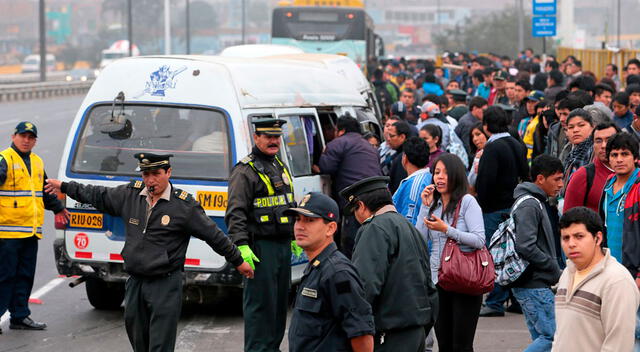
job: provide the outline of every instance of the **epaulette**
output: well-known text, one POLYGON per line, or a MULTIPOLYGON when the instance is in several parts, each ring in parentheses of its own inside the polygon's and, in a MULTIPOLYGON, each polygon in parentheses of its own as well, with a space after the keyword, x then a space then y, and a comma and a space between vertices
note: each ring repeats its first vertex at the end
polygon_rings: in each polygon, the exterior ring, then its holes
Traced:
POLYGON ((139 180, 134 180, 132 179, 128 186, 131 188, 139 189, 143 189, 145 185, 144 185, 143 181, 139 180))
POLYGON ((187 202, 193 202, 194 200, 193 196, 189 193, 185 191, 178 189, 174 189, 173 192, 174 194, 177 198, 187 202))
POLYGON ((240 163, 244 164, 248 164, 250 162, 254 160, 254 155, 252 154, 250 154, 244 157, 244 158, 240 160, 240 163))

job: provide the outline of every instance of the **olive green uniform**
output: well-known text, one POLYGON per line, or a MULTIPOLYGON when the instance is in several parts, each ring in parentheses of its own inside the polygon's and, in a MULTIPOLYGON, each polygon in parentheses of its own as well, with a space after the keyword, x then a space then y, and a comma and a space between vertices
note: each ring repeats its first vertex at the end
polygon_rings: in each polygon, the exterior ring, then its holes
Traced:
POLYGON ((401 215, 396 212, 393 206, 387 205, 370 218, 363 222, 356 236, 353 257, 353 263, 361 277, 364 287, 366 300, 372 305, 376 329, 375 344, 375 351, 413 352, 424 351, 425 334, 431 329, 437 315, 437 292, 431 279, 428 250, 425 241, 416 229, 401 215))
POLYGON ((228 205, 225 217, 229 235, 237 246, 249 245, 260 261, 255 263, 255 278, 245 279, 243 301, 245 329, 245 351, 278 351, 285 332, 288 297, 291 273, 291 243, 293 231, 293 217, 283 215, 284 210, 295 206, 291 175, 279 159, 267 156, 254 147, 252 153, 240 161, 233 169, 229 183, 228 205))

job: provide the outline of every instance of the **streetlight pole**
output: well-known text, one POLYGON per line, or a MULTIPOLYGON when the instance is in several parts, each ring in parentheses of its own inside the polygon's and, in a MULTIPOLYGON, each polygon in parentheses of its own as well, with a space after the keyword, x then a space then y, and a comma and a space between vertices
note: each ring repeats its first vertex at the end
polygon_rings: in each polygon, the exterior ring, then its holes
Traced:
POLYGON ((242 7, 241 12, 242 10, 242 44, 245 44, 246 42, 246 0, 242 0, 241 3, 242 7))
POLYGON ((186 0, 186 11, 185 9, 186 15, 186 54, 189 55, 191 51, 190 34, 190 1, 186 0))
POLYGON ((45 8, 45 0, 39 0, 39 39, 40 61, 40 81, 46 81, 46 71, 47 67, 46 52, 46 31, 45 8))
POLYGON ((620 49, 621 47, 621 0, 617 0, 617 48, 620 49))
POLYGON ((128 51, 128 55, 129 57, 133 56, 133 50, 132 29, 132 0, 127 0, 127 30, 128 46, 129 44, 128 51))
POLYGON ((165 55, 170 55, 171 53, 171 41, 170 18, 170 2, 169 0, 165 0, 164 3, 164 21, 165 21, 164 25, 165 46, 164 51, 165 55))
POLYGON ((524 49, 524 32, 523 5, 522 0, 516 0, 516 7, 518 22, 518 53, 522 52, 524 49))

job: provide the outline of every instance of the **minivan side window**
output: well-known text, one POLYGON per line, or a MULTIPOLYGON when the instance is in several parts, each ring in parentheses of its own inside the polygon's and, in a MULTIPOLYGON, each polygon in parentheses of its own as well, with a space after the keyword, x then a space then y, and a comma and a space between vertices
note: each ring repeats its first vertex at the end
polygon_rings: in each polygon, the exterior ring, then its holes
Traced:
POLYGON ((283 140, 290 170, 294 176, 304 176, 312 174, 311 167, 311 162, 310 155, 313 155, 313 143, 307 142, 313 139, 313 133, 315 133, 314 115, 304 116, 279 116, 287 121, 283 126, 283 140))
POLYGON ((112 122, 112 108, 110 104, 93 107, 84 120, 77 138, 70 171, 81 174, 138 176, 136 153, 171 154, 172 178, 215 180, 228 180, 231 166, 231 153, 228 123, 226 117, 221 112, 214 110, 172 106, 144 105, 128 105, 116 107, 114 115, 123 114, 123 118, 116 123, 112 122))

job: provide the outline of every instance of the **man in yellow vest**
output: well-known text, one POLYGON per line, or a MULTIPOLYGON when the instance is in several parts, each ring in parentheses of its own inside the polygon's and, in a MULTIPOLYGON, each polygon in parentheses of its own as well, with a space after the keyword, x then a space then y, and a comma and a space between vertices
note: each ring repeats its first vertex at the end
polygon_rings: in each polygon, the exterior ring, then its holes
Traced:
POLYGON ((30 317, 28 301, 32 289, 36 266, 38 241, 42 236, 42 229, 45 209, 53 211, 56 215, 56 221, 64 224, 68 221, 69 213, 55 195, 44 194, 43 189, 47 177, 42 159, 32 152, 37 140, 37 127, 29 122, 21 122, 16 127, 12 136, 12 145, 0 153, 0 317, 8 309, 11 315, 10 329, 33 330, 44 330, 47 324, 33 321, 30 317))

